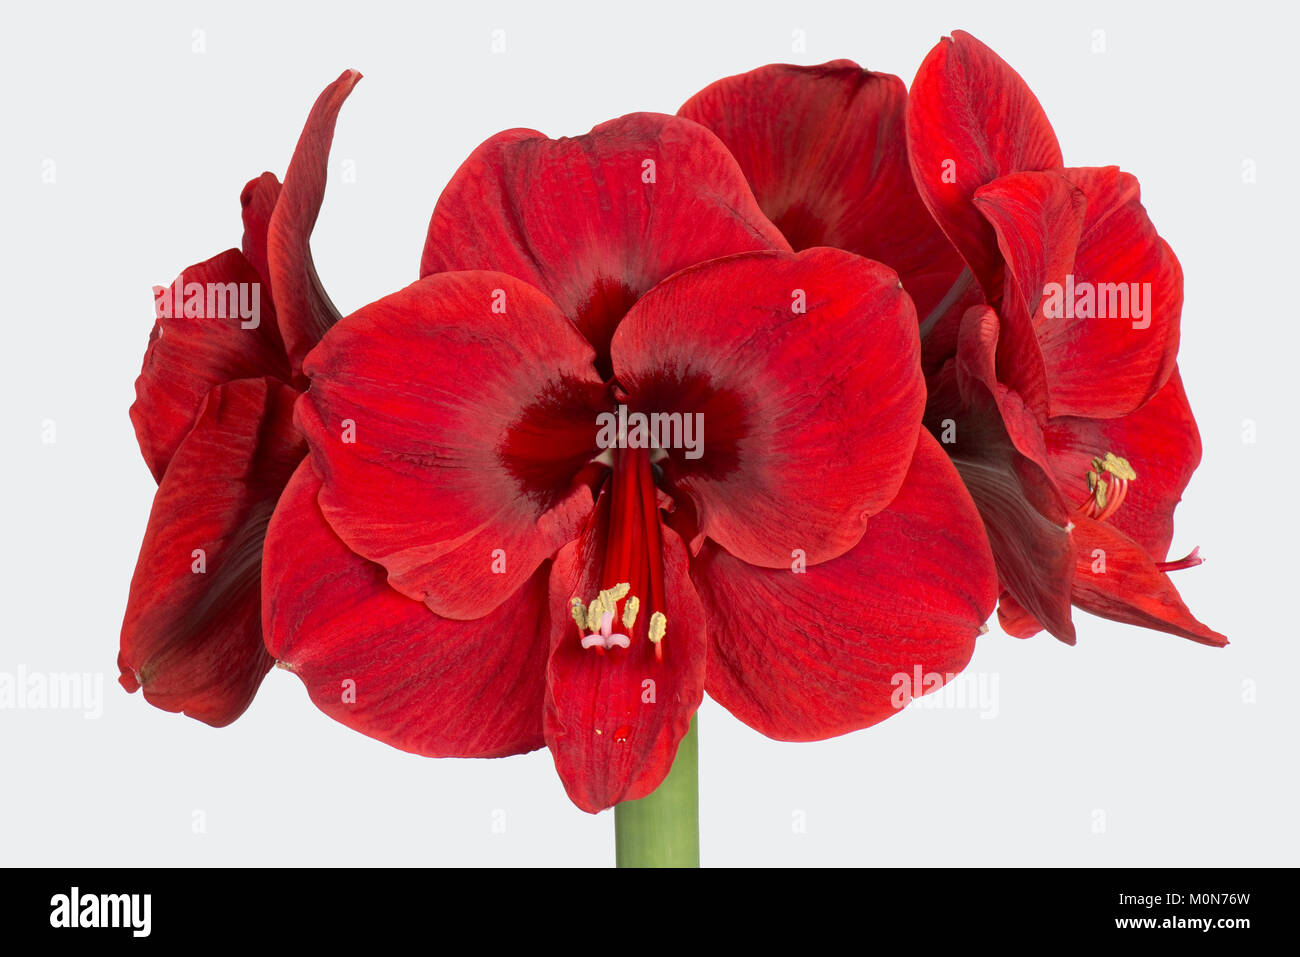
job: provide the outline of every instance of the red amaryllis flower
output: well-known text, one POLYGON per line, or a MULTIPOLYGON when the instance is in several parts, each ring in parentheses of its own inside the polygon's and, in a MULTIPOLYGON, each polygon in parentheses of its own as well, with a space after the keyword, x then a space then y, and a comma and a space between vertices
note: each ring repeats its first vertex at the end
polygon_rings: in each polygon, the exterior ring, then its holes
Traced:
POLYGON ((491 139, 463 166, 436 207, 420 282, 352 314, 330 330, 304 364, 312 386, 297 409, 312 455, 293 478, 268 530, 264 614, 270 652, 303 680, 317 705, 340 721, 400 748, 434 756, 498 756, 549 745, 570 798, 588 812, 647 795, 662 780, 705 690, 749 724, 778 739, 813 740, 867 726, 892 714, 897 674, 958 672, 996 598, 996 579, 977 514, 953 467, 921 425, 924 398, 914 308, 891 269, 839 250, 790 251, 756 206, 732 157, 699 125, 668 117, 633 114, 566 141, 517 130, 491 139))
POLYGON ((1032 92, 1008 65, 972 36, 958 32, 931 51, 918 72, 909 97, 907 127, 912 166, 923 200, 973 271, 992 308, 974 307, 960 321, 957 354, 933 385, 927 419, 933 428, 953 427, 951 453, 982 511, 1007 595, 999 606, 1002 623, 1011 634, 1030 635, 1042 626, 1066 642, 1075 639, 1068 603, 1099 615, 1222 646, 1227 639, 1192 617, 1165 571, 1200 563, 1196 554, 1168 563, 1173 511, 1201 456, 1199 435, 1175 366, 1183 295, 1180 263, 1145 214, 1135 178, 1114 168, 1065 168, 1051 126, 1032 92))
POLYGON ((155 290, 157 314, 130 413, 144 458, 159 484, 132 582, 121 635, 120 682, 129 692, 141 687, 150 703, 221 727, 244 712, 273 661, 262 643, 260 574, 265 527, 283 488, 307 450, 293 423, 293 404, 306 381, 301 372, 302 358, 338 316, 316 277, 307 243, 323 197, 328 151, 338 110, 361 75, 350 71, 331 84, 315 103, 282 185, 269 171, 248 183, 242 194, 244 230, 242 246, 186 269, 171 286, 155 290))
POLYGON ((919 305, 924 369, 931 375, 927 422, 953 456, 985 520, 1004 589, 1001 622, 1015 635, 1033 634, 1041 620, 1058 637, 1073 642, 1070 601, 1094 613, 1218 644, 1224 640, 1191 617, 1163 571, 1198 561, 1163 562, 1172 537, 1172 512, 1200 457, 1199 438, 1175 369, 1182 278, 1172 251, 1156 234, 1138 200, 1136 180, 1112 168, 1067 170, 1042 110, 1021 79, 979 41, 959 32, 939 45, 923 65, 909 97, 900 80, 840 60, 817 67, 771 66, 717 82, 688 101, 680 112, 715 131, 737 157, 761 205, 798 247, 825 243, 868 254, 896 268, 919 305), (1053 281, 1073 299, 1075 288, 1146 289, 1151 313, 1135 322, 1053 314, 1043 293, 1053 281))

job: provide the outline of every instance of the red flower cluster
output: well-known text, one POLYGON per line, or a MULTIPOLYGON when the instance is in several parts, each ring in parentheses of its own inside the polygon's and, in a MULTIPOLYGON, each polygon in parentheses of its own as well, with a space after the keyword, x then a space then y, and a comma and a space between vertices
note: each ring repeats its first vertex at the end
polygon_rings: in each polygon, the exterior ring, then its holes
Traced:
POLYGON ((1075 639, 1070 606, 1219 645, 1225 640, 1190 616, 1164 572, 1199 561, 1166 562, 1174 507, 1199 458, 1198 436, 1175 367, 1181 294, 1179 263, 1145 217, 1133 178, 1114 169, 1064 168, 1050 125, 1022 80, 979 41, 959 32, 929 54, 912 88, 843 60, 817 67, 771 66, 714 83, 673 115, 629 114, 569 140, 513 129, 486 141, 457 172, 434 208, 417 282, 340 320, 314 271, 307 242, 321 202, 334 118, 359 76, 348 72, 320 96, 281 187, 269 172, 244 189, 244 245, 187 270, 159 299, 198 306, 159 311, 131 414, 159 486, 121 634, 122 683, 159 706, 221 726, 240 715, 273 661, 294 672, 326 714, 390 745, 429 756, 504 756, 548 746, 571 799, 589 812, 649 794, 664 777, 705 691, 747 724, 779 740, 816 740, 868 726, 896 713, 898 676, 960 672, 996 603, 1008 631, 1075 639), (207 289, 256 284, 271 315, 213 314, 207 289))

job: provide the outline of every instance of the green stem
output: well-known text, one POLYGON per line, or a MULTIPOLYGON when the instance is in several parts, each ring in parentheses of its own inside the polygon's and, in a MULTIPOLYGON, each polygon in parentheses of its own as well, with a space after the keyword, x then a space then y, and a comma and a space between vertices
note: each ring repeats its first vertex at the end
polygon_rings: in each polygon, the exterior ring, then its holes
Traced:
POLYGON ((620 804, 615 807, 616 861, 618 867, 699 867, 698 787, 698 746, 697 716, 692 718, 689 730, 681 742, 671 770, 659 787, 645 798, 620 804))

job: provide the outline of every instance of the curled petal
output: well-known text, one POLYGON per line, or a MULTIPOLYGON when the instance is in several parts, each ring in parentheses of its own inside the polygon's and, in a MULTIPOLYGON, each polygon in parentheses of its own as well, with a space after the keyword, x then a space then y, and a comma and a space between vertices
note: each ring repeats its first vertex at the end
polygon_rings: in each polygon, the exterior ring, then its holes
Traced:
POLYGON ((918 366, 919 345, 913 306, 891 269, 840 250, 817 248, 800 253, 762 252, 735 256, 685 270, 659 285, 635 305, 616 335, 612 347, 615 372, 632 405, 647 412, 697 417, 701 440, 693 458, 676 448, 662 464, 670 486, 693 499, 700 531, 746 562, 767 567, 787 567, 792 548, 802 548, 811 564, 841 555, 858 541, 870 517, 892 502, 907 473, 924 404, 924 386, 918 366))
POLYGON ((276 296, 280 331, 295 375, 300 371, 303 359, 340 316, 316 274, 309 243, 324 197, 330 148, 339 111, 362 74, 349 69, 325 89, 314 104, 294 152, 270 220, 267 242, 268 266, 276 296))
POLYGON ((267 535, 263 582, 264 629, 268 651, 303 682, 317 707, 346 726, 408 752, 437 757, 493 757, 527 752, 543 746, 542 713, 546 653, 547 564, 491 614, 471 622, 443 618, 388 586, 383 568, 350 551, 327 524, 316 503, 321 483, 305 460, 295 473, 273 515, 267 535))
POLYGON ((749 565, 708 542, 692 564, 692 578, 705 608, 709 638, 708 693, 745 723, 775 739, 801 741, 822 739, 872 725, 895 713, 910 700, 952 678, 969 662, 980 627, 992 612, 997 594, 997 576, 979 515, 954 468, 934 439, 923 431, 905 481, 896 499, 873 519, 860 542, 844 556, 807 568, 766 569, 749 565))
POLYGON ((265 528, 286 481, 306 452, 292 420, 296 392, 285 384, 266 378, 238 380, 211 390, 193 427, 176 452, 157 492, 134 575, 121 635, 120 681, 129 692, 142 687, 147 701, 163 710, 180 711, 216 727, 230 723, 246 709, 272 662, 261 637, 260 577, 265 528))

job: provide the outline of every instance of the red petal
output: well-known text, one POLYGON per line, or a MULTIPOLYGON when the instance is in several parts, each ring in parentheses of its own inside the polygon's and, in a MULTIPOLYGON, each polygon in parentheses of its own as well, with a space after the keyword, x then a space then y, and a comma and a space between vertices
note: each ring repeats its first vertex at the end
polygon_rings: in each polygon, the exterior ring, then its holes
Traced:
POLYGON ((791 549, 805 549, 809 565, 841 555, 859 541, 868 518, 892 502, 907 473, 924 404, 924 386, 918 367, 918 339, 913 305, 889 268, 838 250, 820 248, 798 253, 764 252, 741 255, 687 269, 661 284, 636 304, 615 336, 612 348, 617 378, 630 395, 628 406, 648 412, 700 414, 704 428, 701 455, 693 460, 675 448, 663 466, 670 486, 694 499, 700 530, 743 561, 767 567, 789 567, 791 549), (791 308, 803 295, 806 314, 791 308))
POLYGON ((546 292, 604 357, 613 330, 634 301, 666 276, 701 261, 748 250, 789 248, 777 229, 764 218, 734 159, 713 135, 688 119, 636 112, 601 125, 580 137, 551 140, 531 130, 513 130, 497 135, 480 146, 461 167, 441 195, 431 221, 421 267, 422 277, 441 271, 473 269, 501 270, 546 292))
POLYGON ((551 648, 544 727, 557 769, 573 803, 591 814, 624 801, 640 799, 655 789, 669 772, 678 747, 703 696, 706 656, 703 608, 688 578, 688 556, 680 538, 660 521, 667 625, 662 662, 655 659, 654 646, 637 634, 627 649, 612 649, 604 654, 581 647, 578 629, 570 616, 570 600, 576 597, 588 602, 600 589, 608 531, 608 495, 603 494, 582 536, 559 551, 553 566, 550 587, 551 648))
POLYGON ((1085 215, 1086 199, 1063 174, 1052 172, 1006 175, 976 191, 973 202, 995 229, 1000 252, 1006 262, 1007 278, 999 305, 1003 324, 998 347, 998 378, 1021 394, 1044 425, 1051 410, 1047 361, 1056 369, 1060 357, 1045 356, 1039 340, 1046 321, 1039 307, 1047 282, 1063 282, 1072 269, 1085 215))
POLYGON ((328 169, 328 159, 339 109, 361 77, 359 72, 348 70, 322 92, 313 106, 296 147, 270 221, 268 240, 269 269, 274 289, 281 333, 295 374, 299 372, 304 357, 339 318, 339 313, 324 290, 315 270, 309 243, 323 199, 328 169))
POLYGON ((328 521, 351 549, 387 568, 392 586, 448 618, 481 617, 516 592, 559 547, 574 538, 592 505, 591 492, 572 483, 583 465, 595 455, 596 416, 609 397, 593 367, 593 349, 548 299, 527 285, 500 273, 467 272, 436 274, 361 309, 333 328, 304 366, 313 382, 298 416, 324 484, 319 503, 328 521))
POLYGON ((991 301, 1000 294, 999 259, 993 231, 971 202, 976 189, 1002 176, 1019 171, 1061 168, 1060 148, 1042 107, 1019 75, 989 48, 966 32, 954 31, 951 39, 945 37, 925 58, 910 89, 907 111, 907 132, 912 171, 923 200, 983 285, 991 301))
POLYGON ((1139 477, 1128 484, 1123 504, 1107 521, 1141 546, 1155 560, 1165 560, 1173 535, 1173 512, 1202 456, 1199 433, 1177 370, 1158 394, 1134 413, 1115 419, 1088 419, 1069 416, 1051 420, 1046 431, 1046 440, 1057 481, 1065 489, 1076 489, 1080 502, 1087 497, 1086 475, 1092 459, 1109 451, 1129 460, 1139 477))
POLYGON ((1042 630, 1042 625, 1017 602, 1012 596, 1004 592, 1000 597, 998 604, 998 614, 1000 627, 1010 636, 1023 639, 1031 638, 1042 630))
POLYGON ((261 629, 260 576, 265 528, 283 487, 306 450, 291 421, 296 391, 272 379, 243 379, 212 389, 192 430, 180 446, 158 489, 132 582, 121 638, 120 681, 130 692, 141 686, 149 703, 169 711, 180 711, 214 726, 229 724, 246 709, 272 662, 263 645, 261 629))
POLYGON ((402 750, 434 757, 493 757, 527 752, 543 746, 542 719, 547 641, 544 626, 550 565, 546 565, 490 615, 469 623, 443 618, 387 585, 383 569, 350 551, 328 526, 315 501, 321 483, 305 460, 285 490, 267 531, 263 583, 265 636, 270 653, 302 680, 317 707, 345 725, 402 750))
POLYGON ((1073 533, 1078 550, 1078 566, 1075 577, 1074 602, 1083 609, 1099 616, 1181 636, 1203 644, 1222 646, 1228 643, 1226 638, 1198 621, 1186 607, 1168 575, 1160 572, 1149 555, 1128 537, 1109 525, 1081 516, 1073 533))
POLYGON ((201 404, 212 387, 237 379, 270 376, 286 379, 290 376, 276 329, 276 319, 269 295, 262 294, 258 273, 240 251, 232 249, 187 269, 169 286, 155 288, 155 322, 135 389, 137 398, 129 411, 142 453, 156 480, 161 481, 170 460, 196 420, 201 404), (200 285, 195 291, 206 315, 209 291, 220 291, 212 317, 184 317, 184 292, 193 282, 200 285), (258 289, 256 326, 243 329, 238 296, 245 290, 251 307, 253 290, 258 289), (229 303, 223 287, 230 283, 239 284, 233 308, 225 308, 229 303), (233 313, 229 318, 217 318, 221 311, 233 313), (179 311, 176 303, 179 283, 179 311))
POLYGON ((999 353, 999 373, 1013 387, 1026 376, 1045 379, 1052 413, 1112 418, 1132 411, 1157 392, 1172 372, 1177 350, 1182 296, 1182 270, 1168 245, 1157 235, 1139 200, 1137 180, 1113 167, 1101 169, 1072 169, 1057 173, 1023 173, 998 180, 978 190, 974 203, 994 226, 1008 270, 1016 279, 1003 298, 1001 311, 1007 323, 999 353), (1097 304, 1089 309, 1086 296, 1097 304))
POLYGON ((1053 480, 1043 436, 1034 417, 1016 393, 997 383, 994 371, 994 351, 998 336, 997 314, 985 307, 970 310, 964 322, 957 361, 932 383, 925 421, 931 432, 940 437, 978 507, 986 528, 1002 585, 1059 639, 1073 644, 1074 634, 1070 610, 1071 583, 1074 572, 1074 548, 1066 528, 1071 517, 1053 480))
POLYGON ((980 519, 955 470, 936 441, 922 431, 906 480, 893 503, 873 519, 859 544, 843 556, 800 573, 750 566, 709 542, 692 564, 692 577, 705 609, 709 640, 708 693, 741 720, 772 738, 797 741, 818 740, 869 726, 892 715, 914 697, 950 679, 969 662, 980 627, 992 612, 998 591, 993 561, 980 519))
POLYGON ((868 71, 845 59, 818 66, 770 65, 716 82, 689 100, 678 113, 702 124, 717 135, 736 158, 765 214, 776 224, 795 249, 830 245, 888 264, 898 274, 923 318, 940 303, 965 265, 924 207, 913 183, 906 150, 905 125, 906 87, 896 76, 868 71))
POLYGON ((270 221, 281 190, 281 184, 274 174, 265 171, 261 176, 248 182, 241 194, 242 217, 244 226, 242 249, 244 254, 257 270, 268 291, 270 290, 270 272, 267 243, 270 221))

